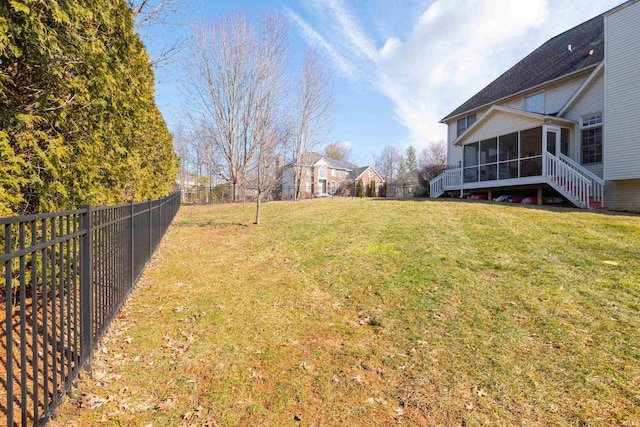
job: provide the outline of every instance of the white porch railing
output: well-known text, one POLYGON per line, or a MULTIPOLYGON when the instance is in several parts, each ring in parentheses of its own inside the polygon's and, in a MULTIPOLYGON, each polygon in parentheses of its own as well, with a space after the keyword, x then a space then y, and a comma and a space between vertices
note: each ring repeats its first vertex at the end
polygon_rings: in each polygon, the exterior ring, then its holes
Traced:
POLYGON ((438 176, 430 181, 430 197, 435 198, 441 196, 445 191, 458 190, 462 190, 462 168, 456 168, 454 169, 448 169, 438 176))
POLYGON ((561 161, 565 163, 570 167, 590 180, 591 187, 590 190, 590 194, 593 200, 600 203, 603 203, 604 189, 604 180, 595 174, 585 168, 577 162, 561 153, 559 153, 558 158, 561 161))
POLYGON ((591 192, 591 180, 581 171, 577 170, 573 167, 545 150, 543 154, 544 172, 549 185, 576 205, 580 207, 589 208, 591 192))
POLYGON ((444 174, 440 174, 429 182, 430 187, 430 191, 429 194, 431 198, 437 198, 444 194, 443 182, 444 180, 444 174))
MULTIPOLYGON (((569 158, 561 154, 557 157, 544 150, 543 155, 543 175, 547 183, 566 198, 577 206, 589 209, 591 201, 603 204, 604 180, 586 169, 581 165, 569 158)), ((446 170, 437 177, 430 181, 430 197, 437 198, 447 191, 458 191, 462 193, 465 187, 469 189, 476 188, 473 183, 463 184, 463 168, 446 170)), ((497 187, 508 185, 506 181, 513 181, 512 179, 495 181, 497 187)))

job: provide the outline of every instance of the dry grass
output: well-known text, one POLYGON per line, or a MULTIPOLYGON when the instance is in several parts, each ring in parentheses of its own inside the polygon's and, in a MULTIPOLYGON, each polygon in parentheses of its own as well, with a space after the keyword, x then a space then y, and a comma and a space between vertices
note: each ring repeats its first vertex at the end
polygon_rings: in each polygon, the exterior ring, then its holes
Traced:
POLYGON ((150 268, 101 345, 95 358, 93 379, 85 378, 51 425, 202 425, 479 425, 638 425, 640 418, 640 217, 635 216, 450 201, 333 200, 263 205, 263 226, 252 226, 253 211, 237 205, 182 208, 150 268))

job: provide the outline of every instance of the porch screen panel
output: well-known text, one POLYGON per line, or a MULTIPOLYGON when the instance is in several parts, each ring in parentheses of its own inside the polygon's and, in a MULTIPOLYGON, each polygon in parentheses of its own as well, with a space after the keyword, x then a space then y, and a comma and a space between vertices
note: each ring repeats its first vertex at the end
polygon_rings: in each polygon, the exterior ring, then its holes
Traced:
POLYGON ((499 142, 498 159, 499 179, 507 179, 516 178, 519 176, 518 169, 518 133, 504 135, 499 137, 499 142))
POLYGON ((495 180, 498 178, 497 171, 497 161, 498 157, 497 144, 497 138, 495 137, 480 142, 479 161, 480 167, 479 171, 480 181, 486 181, 495 180))
POLYGON ((520 177, 535 176, 542 175, 542 127, 538 127, 526 130, 520 132, 520 155, 521 159, 520 164, 520 177))
POLYGON ((478 182, 478 152, 479 142, 464 145, 464 182, 478 182))

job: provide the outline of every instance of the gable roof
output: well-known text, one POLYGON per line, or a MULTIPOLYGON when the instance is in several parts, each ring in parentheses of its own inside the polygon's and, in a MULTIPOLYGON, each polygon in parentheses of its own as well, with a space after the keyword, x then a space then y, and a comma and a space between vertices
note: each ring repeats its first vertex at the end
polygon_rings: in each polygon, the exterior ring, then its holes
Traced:
MULTIPOLYGON (((305 166, 311 166, 315 165, 318 161, 323 160, 332 168, 337 169, 342 169, 350 171, 358 168, 356 165, 347 161, 342 161, 333 159, 315 152, 310 152, 303 156, 305 162, 305 166)), ((286 166, 290 166, 295 162, 291 162, 286 166)))
POLYGON ((348 179, 352 179, 353 180, 357 179, 369 169, 371 169, 381 180, 382 178, 378 172, 377 172, 373 166, 369 165, 368 166, 360 167, 356 168, 350 172, 347 176, 348 179))
POLYGON ((551 39, 523 59, 440 121, 443 122, 453 117, 545 83, 595 66, 604 60, 604 13, 575 27, 551 39), (571 44, 571 51, 567 48, 571 44))

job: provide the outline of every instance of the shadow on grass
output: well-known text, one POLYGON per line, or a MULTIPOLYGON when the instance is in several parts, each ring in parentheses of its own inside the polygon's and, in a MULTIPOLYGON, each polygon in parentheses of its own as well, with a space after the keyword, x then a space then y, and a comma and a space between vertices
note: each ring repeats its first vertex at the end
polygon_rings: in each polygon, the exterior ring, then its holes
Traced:
POLYGON ((233 226, 246 227, 250 226, 248 224, 228 222, 217 222, 214 220, 210 220, 206 222, 196 222, 182 221, 178 222, 177 226, 192 227, 204 227, 221 228, 225 228, 233 226))
POLYGON ((372 201, 383 202, 392 201, 399 202, 422 202, 445 203, 456 203, 481 204, 511 207, 517 207, 527 209, 542 210, 560 213, 575 213, 596 214, 608 216, 640 217, 640 213, 625 211, 614 211, 599 209, 584 209, 567 206, 560 206, 538 205, 529 204, 507 203, 494 202, 485 200, 474 200, 455 198, 373 198, 372 201))

